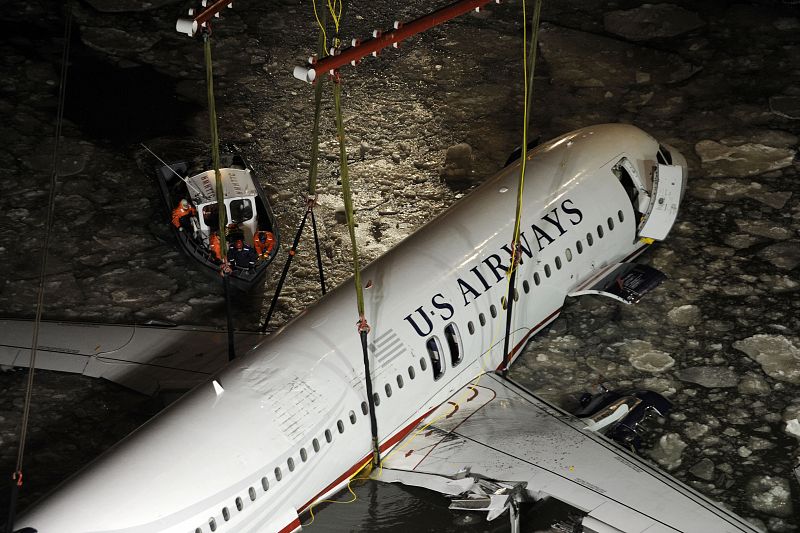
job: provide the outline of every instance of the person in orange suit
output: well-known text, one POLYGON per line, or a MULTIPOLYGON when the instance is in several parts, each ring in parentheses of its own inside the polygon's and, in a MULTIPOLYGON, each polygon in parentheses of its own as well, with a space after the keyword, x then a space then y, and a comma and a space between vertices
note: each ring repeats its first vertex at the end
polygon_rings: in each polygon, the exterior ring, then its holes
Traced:
POLYGON ((219 235, 217 232, 211 232, 209 239, 209 249, 211 250, 212 254, 218 261, 222 261, 221 251, 221 247, 219 235))
POLYGON ((186 199, 182 199, 176 208, 172 211, 172 225, 182 231, 186 228, 191 229, 191 221, 190 217, 197 214, 196 210, 193 205, 192 207, 186 199))
POLYGON ((274 234, 268 231, 258 231, 254 236, 254 248, 259 258, 265 259, 269 256, 275 245, 275 239, 274 234))

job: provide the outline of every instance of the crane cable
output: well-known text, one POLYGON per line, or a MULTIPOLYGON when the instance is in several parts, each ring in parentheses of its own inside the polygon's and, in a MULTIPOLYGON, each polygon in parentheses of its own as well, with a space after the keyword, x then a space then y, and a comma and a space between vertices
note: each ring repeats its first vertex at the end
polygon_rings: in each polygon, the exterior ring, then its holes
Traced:
MULTIPOLYGON (((296 254, 303 231, 309 215, 311 216, 312 227, 315 245, 318 270, 322 295, 326 295, 326 288, 316 221, 313 209, 316 205, 319 150, 319 128, 321 112, 321 103, 324 84, 324 78, 320 77, 315 83, 314 102, 315 106, 314 115, 308 185, 305 211, 297 230, 268 310, 261 328, 262 333, 266 332, 272 317, 292 262, 296 254)), ((316 2, 314 2, 314 10, 320 29, 318 44, 318 55, 324 55, 326 46, 326 36, 324 28, 327 13, 323 10, 322 21, 316 13, 316 2)))
POLYGON ((337 71, 334 83, 334 102, 340 151, 340 163, 342 187, 342 192, 344 199, 346 217, 351 243, 354 278, 356 292, 358 316, 357 328, 361 341, 365 375, 366 392, 369 405, 373 449, 372 456, 372 465, 377 466, 380 462, 380 452, 378 440, 377 422, 373 397, 372 383, 369 360, 367 337, 370 327, 366 320, 359 254, 355 232, 355 225, 353 205, 347 163, 347 157, 341 107, 341 85, 337 71))
MULTIPOLYGON (((360 336, 363 359, 367 400, 369 409, 372 444, 372 466, 378 466, 380 462, 380 453, 371 374, 367 338, 370 328, 366 318, 361 273, 360 261, 355 231, 355 224, 354 213, 347 161, 347 155, 341 105, 341 76, 336 70, 333 74, 334 110, 339 146, 340 174, 346 219, 351 242, 352 258, 358 313, 357 330, 360 336)), ((331 51, 340 46, 341 42, 339 36, 340 24, 347 7, 346 0, 327 0, 327 7, 333 21, 335 30, 331 51)), ((316 0, 314 0, 314 12, 321 29, 324 33, 324 28, 317 14, 316 0)))
MULTIPOLYGON (((372 468, 378 465, 378 472, 372 479, 381 479, 384 462, 397 452, 409 446, 419 434, 423 433, 431 426, 448 416, 448 413, 443 413, 418 427, 409 438, 405 438, 392 449, 388 454, 382 457, 378 456, 377 465, 375 463, 375 451, 379 452, 376 436, 373 437, 373 460, 364 462, 349 478, 347 488, 352 497, 346 501, 340 501, 328 499, 313 502, 308 508, 311 517, 308 523, 302 524, 303 528, 313 524, 315 517, 313 510, 314 506, 322 503, 343 504, 350 504, 355 502, 358 498, 351 486, 353 481, 369 479, 372 468), (367 469, 367 476, 359 478, 358 474, 367 469)), ((527 116, 532 95, 533 67, 529 78, 527 72, 527 60, 526 53, 527 39, 524 31, 523 56, 525 85, 524 89, 525 103, 523 113, 524 117, 523 144, 527 151, 527 116)), ((524 165, 527 155, 524 151, 521 171, 514 231, 514 241, 518 246, 520 230, 522 191, 524 184, 524 165)), ((486 358, 490 355, 495 345, 495 332, 493 328, 492 337, 489 347, 479 358, 482 371, 467 387, 477 387, 489 367, 485 363, 486 358)), ((541 0, 536 0, 533 39, 531 43, 531 57, 535 58, 541 7, 541 0)), ((370 404, 370 415, 374 418, 374 405, 372 405, 371 382, 367 371, 367 382, 370 404)), ((325 31, 317 14, 316 1, 314 1, 314 12, 323 35, 325 31)), ((526 26, 527 19, 524 0, 523 3, 523 26, 526 26)), ((506 344, 510 334, 508 326, 511 322, 508 316, 505 340, 506 344)), ((340 123, 340 107, 337 102, 337 127, 340 123)), ((512 275, 506 291, 511 292, 513 277, 512 275)), ((469 401, 466 397, 462 400, 456 401, 456 410, 463 401, 469 401)), ((360 290, 361 284, 357 282, 356 287, 358 296, 362 294, 360 290)), ((359 311, 363 308, 363 295, 359 301, 359 311)), ((351 220, 351 212, 346 207, 349 224, 351 220)), ((365 365, 368 363, 365 347, 365 365)), ((353 240, 354 254, 357 254, 354 241, 353 240)), ((508 350, 505 346, 504 359, 508 350)), ((513 262, 516 254, 512 254, 513 262)), ((355 234, 351 233, 352 240, 355 234)), ((343 177, 343 189, 345 182, 343 177)))
POLYGON ((507 373, 510 356, 509 352, 513 311, 513 304, 517 293, 516 288, 517 267, 521 259, 520 233, 525 175, 527 158, 527 141, 529 114, 533 90, 533 77, 535 69, 539 26, 541 15, 541 6, 542 0, 535 0, 534 13, 532 19, 532 34, 530 44, 530 58, 528 58, 528 47, 526 1, 522 1, 523 18, 523 66, 524 88, 523 132, 520 170, 515 218, 511 250, 511 263, 507 273, 509 279, 505 298, 506 308, 506 327, 502 362, 501 366, 503 375, 507 373), (530 74, 527 66, 530 60, 530 74))
POLYGON ((214 169, 219 231, 220 253, 222 261, 222 266, 220 273, 223 279, 224 296, 225 300, 228 347, 228 360, 232 361, 235 357, 235 348, 230 285, 230 277, 231 271, 227 257, 228 246, 225 232, 226 224, 226 212, 224 190, 220 168, 219 141, 213 84, 213 69, 211 51, 211 28, 209 20, 204 29, 203 34, 207 92, 212 150, 212 164, 214 169))
POLYGON ((59 162, 60 143, 63 125, 70 46, 72 31, 72 3, 68 1, 65 5, 66 12, 65 16, 64 45, 62 49, 61 64, 61 72, 58 97, 58 102, 49 196, 41 263, 37 293, 37 299, 27 380, 16 465, 11 477, 13 483, 6 528, 6 533, 11 533, 16 514, 16 509, 19 493, 23 483, 23 475, 22 468, 29 421, 39 333, 44 301, 45 283, 47 267, 47 258, 51 236, 54 214, 54 209, 59 162))

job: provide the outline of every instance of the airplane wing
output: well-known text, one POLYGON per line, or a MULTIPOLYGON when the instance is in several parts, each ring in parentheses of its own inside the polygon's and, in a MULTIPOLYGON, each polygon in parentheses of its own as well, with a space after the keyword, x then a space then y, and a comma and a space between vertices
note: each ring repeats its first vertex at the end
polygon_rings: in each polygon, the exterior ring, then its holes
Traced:
POLYGON ((642 532, 755 533, 758 529, 634 455, 627 452, 601 435, 587 431, 578 419, 544 401, 513 382, 496 374, 484 374, 477 381, 458 392, 434 412, 384 459, 380 480, 425 487, 450 495, 462 495, 462 499, 454 501, 452 508, 489 511, 489 520, 505 511, 516 512, 516 501, 555 498, 579 510, 584 530, 597 533, 642 532))
MULTIPOLYGON (((36 363, 36 368, 81 374, 91 377, 104 378, 145 394, 153 394, 159 391, 185 391, 205 381, 227 363, 227 335, 224 330, 191 326, 159 325, 117 325, 42 321, 40 325, 36 363)), ((33 322, 29 320, 10 320, 0 320, 0 366, 29 367, 33 322)), ((263 335, 251 332, 237 332, 235 341, 237 353, 242 354, 263 339, 263 335)))

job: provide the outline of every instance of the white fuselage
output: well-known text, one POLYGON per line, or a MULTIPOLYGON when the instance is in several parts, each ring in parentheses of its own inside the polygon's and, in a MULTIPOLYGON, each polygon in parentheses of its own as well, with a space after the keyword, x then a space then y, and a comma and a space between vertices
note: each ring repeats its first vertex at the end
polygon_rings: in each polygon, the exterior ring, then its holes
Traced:
MULTIPOLYGON (((318 499, 338 490, 370 456, 371 445, 360 340, 356 330, 357 312, 352 281, 345 282, 276 333, 215 376, 224 391, 220 392, 209 382, 196 388, 56 490, 18 521, 16 527, 30 526, 40 533, 290 531, 299 526, 298 514, 318 499)), ((499 173, 453 207, 364 269, 366 314, 370 327, 370 354, 379 438, 384 452, 415 427, 433 409, 478 375, 501 366, 506 316, 500 301, 506 294, 519 167, 519 161, 499 173), (436 342, 442 363, 436 380, 428 345, 436 342), (462 357, 454 366, 453 351, 462 357)), ((601 271, 641 251, 632 203, 611 168, 623 155, 646 171, 654 165, 658 142, 631 125, 604 125, 581 129, 543 145, 528 154, 522 217, 523 264, 519 267, 510 346, 519 348, 530 335, 556 318, 566 296, 596 278, 601 271)))

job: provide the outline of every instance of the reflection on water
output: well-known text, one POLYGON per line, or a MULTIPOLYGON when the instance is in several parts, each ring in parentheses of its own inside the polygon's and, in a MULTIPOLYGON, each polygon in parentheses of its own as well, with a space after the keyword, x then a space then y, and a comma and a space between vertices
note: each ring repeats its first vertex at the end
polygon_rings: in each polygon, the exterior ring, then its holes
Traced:
MULTIPOLYGON (((401 532, 425 533, 429 532, 474 533, 506 533, 510 530, 507 512, 491 522, 486 522, 486 513, 455 511, 448 510, 449 499, 437 493, 423 489, 374 481, 362 481, 351 485, 358 499, 350 503, 325 503, 314 507, 315 519, 312 525, 303 529, 315 533, 328 533, 378 531, 386 533, 401 532)), ((530 504, 522 508, 521 529, 525 533, 559 531, 549 528, 554 512, 566 510, 564 505, 550 505, 534 508, 530 504)), ((349 502, 353 496, 345 490, 334 499, 340 502, 349 502)), ((307 513, 302 518, 304 525, 311 520, 307 513)))

